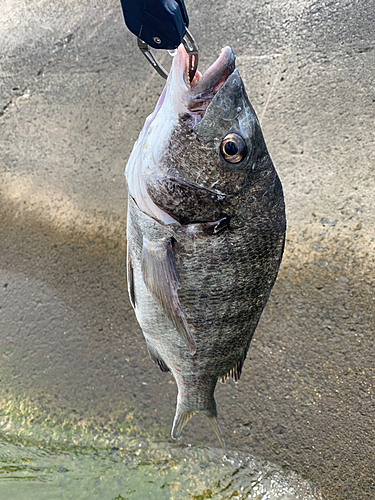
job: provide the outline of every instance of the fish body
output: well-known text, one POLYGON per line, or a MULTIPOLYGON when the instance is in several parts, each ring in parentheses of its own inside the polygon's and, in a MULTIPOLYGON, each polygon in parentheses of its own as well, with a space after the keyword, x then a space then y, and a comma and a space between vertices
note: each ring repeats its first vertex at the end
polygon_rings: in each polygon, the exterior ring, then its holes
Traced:
POLYGON ((218 423, 214 392, 218 380, 229 378, 238 381, 250 342, 277 275, 284 247, 286 221, 282 187, 266 147, 257 117, 248 99, 239 73, 234 69, 234 53, 227 47, 207 72, 189 85, 186 67, 187 55, 181 46, 175 57, 167 83, 154 112, 147 120, 127 164, 126 173, 129 196, 127 230, 127 263, 129 296, 145 338, 151 358, 164 371, 171 371, 178 386, 177 406, 172 431, 172 438, 179 438, 186 423, 196 411, 200 411, 207 415, 222 444, 223 440, 218 423))

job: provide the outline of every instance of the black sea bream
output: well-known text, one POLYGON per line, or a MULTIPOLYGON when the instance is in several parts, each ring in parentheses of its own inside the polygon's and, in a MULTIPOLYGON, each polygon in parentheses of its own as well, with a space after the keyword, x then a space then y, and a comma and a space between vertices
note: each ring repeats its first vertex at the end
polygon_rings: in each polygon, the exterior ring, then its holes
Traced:
POLYGON ((125 168, 129 195, 127 234, 128 252, 127 256, 129 296, 145 338, 151 358, 164 371, 171 371, 178 386, 177 406, 171 435, 178 440, 186 423, 195 412, 202 411, 209 419, 219 439, 223 441, 218 423, 214 392, 217 381, 229 378, 238 381, 250 342, 277 275, 283 251, 286 223, 282 187, 266 147, 257 117, 249 101, 239 74, 235 67, 235 56, 229 47, 224 48, 219 57, 203 76, 198 73, 190 84, 187 69, 187 54, 181 45, 174 59, 168 80, 154 111, 148 118, 125 168))

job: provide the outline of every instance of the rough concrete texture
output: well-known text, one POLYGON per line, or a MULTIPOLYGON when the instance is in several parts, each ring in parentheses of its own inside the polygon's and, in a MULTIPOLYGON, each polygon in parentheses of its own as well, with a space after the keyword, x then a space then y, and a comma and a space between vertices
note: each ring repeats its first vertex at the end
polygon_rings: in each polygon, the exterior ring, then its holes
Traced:
MULTIPOLYGON (((288 239, 281 272, 257 331, 239 384, 219 385, 217 395, 221 424, 228 448, 242 450, 298 471, 321 488, 328 499, 362 500, 375 498, 374 433, 374 207, 375 11, 373 1, 255 0, 205 2, 187 1, 191 29, 201 49, 201 71, 214 61, 222 46, 231 45, 237 56, 237 65, 262 125, 268 146, 284 187, 288 219, 288 239)), ((135 39, 124 26, 119 2, 108 0, 98 2, 37 0, 33 2, 5 0, 0 4, 0 286, 0 339, 2 388, 49 405, 77 412, 83 418, 88 411, 107 427, 111 406, 135 407, 140 428, 157 427, 163 434, 171 425, 177 392, 170 376, 160 373, 150 360, 126 294, 125 261, 126 190, 123 173, 128 156, 147 115, 152 111, 164 83, 136 48, 135 39)), ((187 426, 183 441, 218 445, 204 417, 196 416, 187 426)), ((169 54, 159 54, 161 61, 168 62, 169 54)))

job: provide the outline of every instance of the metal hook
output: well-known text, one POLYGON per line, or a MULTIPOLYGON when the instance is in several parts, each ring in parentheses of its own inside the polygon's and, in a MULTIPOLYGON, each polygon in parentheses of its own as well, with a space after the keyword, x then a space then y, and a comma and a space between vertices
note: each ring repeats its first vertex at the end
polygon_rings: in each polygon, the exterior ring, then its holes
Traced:
POLYGON ((189 56, 189 77, 191 83, 196 72, 198 65, 198 47, 196 43, 194 38, 187 27, 186 32, 183 38, 182 42, 185 48, 185 49, 189 56))
POLYGON ((156 59, 150 49, 149 45, 141 40, 142 39, 137 38, 137 42, 139 48, 146 58, 159 74, 161 76, 166 79, 168 78, 168 73, 160 64, 156 59))
MULTIPOLYGON (((186 27, 186 32, 182 40, 182 42, 189 57, 189 76, 190 82, 192 81, 196 72, 198 64, 198 47, 190 31, 186 27)), ((137 38, 138 47, 150 63, 159 74, 161 76, 167 80, 168 72, 161 65, 157 60, 151 51, 150 46, 146 43, 141 40, 142 39, 137 38)))

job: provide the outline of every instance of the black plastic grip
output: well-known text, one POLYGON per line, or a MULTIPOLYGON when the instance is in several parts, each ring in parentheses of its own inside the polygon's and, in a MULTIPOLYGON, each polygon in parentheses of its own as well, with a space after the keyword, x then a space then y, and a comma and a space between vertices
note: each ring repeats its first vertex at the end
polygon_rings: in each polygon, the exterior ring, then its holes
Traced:
POLYGON ((178 47, 182 40, 186 32, 186 28, 189 24, 189 20, 183 0, 121 0, 122 7, 126 26, 135 35, 151 47, 157 49, 167 49, 172 50, 178 47))

